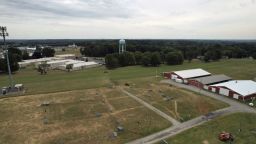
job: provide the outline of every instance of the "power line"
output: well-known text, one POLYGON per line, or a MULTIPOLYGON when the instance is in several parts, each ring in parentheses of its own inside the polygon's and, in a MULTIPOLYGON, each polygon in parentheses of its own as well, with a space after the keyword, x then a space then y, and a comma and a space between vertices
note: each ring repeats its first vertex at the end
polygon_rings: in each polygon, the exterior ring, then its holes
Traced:
POLYGON ((6 52, 7 65, 8 69, 9 77, 9 85, 12 89, 14 86, 14 84, 11 72, 10 63, 9 58, 8 49, 6 45, 6 41, 5 40, 8 35, 9 37, 9 34, 7 32, 7 28, 4 26, 0 26, 0 36, 2 36, 4 41, 4 49, 6 52))

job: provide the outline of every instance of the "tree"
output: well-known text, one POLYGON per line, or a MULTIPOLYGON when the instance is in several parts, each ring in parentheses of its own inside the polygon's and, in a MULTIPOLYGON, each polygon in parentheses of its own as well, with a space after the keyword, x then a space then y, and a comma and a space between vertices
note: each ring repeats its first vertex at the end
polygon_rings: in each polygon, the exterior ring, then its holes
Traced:
POLYGON ((120 54, 117 56, 120 66, 125 67, 123 66, 128 66, 135 65, 135 58, 133 53, 129 52, 125 52, 121 54, 120 54))
POLYGON ((163 51, 160 52, 161 62, 164 63, 165 63, 166 59, 166 53, 163 51))
POLYGON ((235 58, 243 58, 247 56, 246 51, 242 49, 239 47, 234 47, 233 51, 232 52, 232 57, 235 58))
MULTIPOLYGON (((20 55, 16 54, 9 54, 9 58, 10 66, 12 72, 15 72, 19 70, 19 64, 18 63, 21 59, 20 55)), ((6 66, 6 71, 8 71, 8 69, 6 66)))
POLYGON ((22 57, 22 51, 16 48, 10 48, 9 47, 8 52, 12 54, 16 54, 21 57, 22 57))
POLYGON ((151 62, 151 53, 149 52, 145 52, 142 57, 141 62, 143 66, 149 66, 151 62))
POLYGON ((6 68, 6 63, 5 59, 1 58, 0 59, 0 73, 1 71, 4 72, 6 71, 5 66, 6 68))
POLYGON ((47 65, 47 62, 42 62, 38 67, 38 72, 42 73, 40 74, 42 75, 46 75, 49 67, 50 67, 48 63, 47 65))
POLYGON ((177 54, 177 59, 178 57, 177 62, 177 64, 181 65, 182 63, 183 65, 184 59, 184 58, 181 52, 176 52, 177 54))
POLYGON ((191 50, 190 50, 186 53, 188 62, 190 63, 194 57, 194 52, 191 50))
POLYGON ((137 65, 141 64, 141 60, 142 60, 143 53, 139 51, 136 51, 134 54, 135 60, 137 65))
POLYGON ((30 57, 28 52, 26 51, 25 50, 22 54, 22 59, 25 60, 29 59, 30 57))
POLYGON ((203 58, 204 62, 209 62, 211 58, 211 53, 210 52, 206 52, 203 58))
MULTIPOLYGON (((11 72, 15 72, 19 70, 19 66, 18 61, 20 60, 20 56, 16 53, 13 54, 11 53, 8 54, 9 59, 11 72)), ((0 71, 6 72, 7 74, 8 70, 7 60, 6 55, 3 60, 1 57, 0 62, 0 71)))
POLYGON ((107 55, 106 55, 105 59, 106 67, 109 69, 113 69, 118 67, 119 66, 119 62, 117 57, 113 54, 109 54, 107 55))
POLYGON ((69 64, 67 66, 66 64, 66 69, 67 69, 69 73, 72 68, 73 70, 73 64, 69 64))
POLYGON ((55 54, 55 50, 51 48, 46 48, 42 49, 42 56, 45 57, 54 57, 55 54))
POLYGON ((221 59, 222 58, 222 54, 220 50, 213 50, 211 53, 211 59, 215 61, 221 59))
POLYGON ((256 60, 256 52, 252 54, 252 58, 255 60, 256 60))
POLYGON ((166 56, 166 61, 168 65, 179 65, 183 64, 184 59, 181 53, 182 52, 169 52, 166 56))
POLYGON ((232 58, 232 50, 224 50, 223 52, 223 56, 227 57, 228 59, 232 58))
POLYGON ((215 61, 216 61, 222 58, 222 54, 220 50, 216 49, 211 49, 207 51, 204 56, 204 60, 205 62, 209 62, 210 60, 215 61))
POLYGON ((12 58, 15 58, 15 61, 20 62, 22 61, 22 54, 21 50, 20 50, 16 48, 9 48, 8 51, 9 57, 15 56, 12 58))
POLYGON ((124 52, 123 54, 125 58, 126 63, 125 67, 126 66, 136 65, 134 64, 136 63, 134 53, 128 52, 124 52))
POLYGON ((159 66, 161 63, 161 58, 159 52, 153 52, 151 55, 151 65, 157 67, 155 66, 159 66))
MULTIPOLYGON (((18 62, 22 61, 22 53, 19 49, 15 48, 9 48, 8 50, 8 54, 10 65, 11 72, 15 72, 19 70, 19 66, 18 62)), ((0 71, 7 72, 8 72, 8 68, 6 55, 4 55, 5 57, 0 60, 0 71)))
POLYGON ((37 59, 42 58, 42 48, 41 48, 38 46, 36 46, 36 50, 34 52, 32 56, 33 59, 37 59))

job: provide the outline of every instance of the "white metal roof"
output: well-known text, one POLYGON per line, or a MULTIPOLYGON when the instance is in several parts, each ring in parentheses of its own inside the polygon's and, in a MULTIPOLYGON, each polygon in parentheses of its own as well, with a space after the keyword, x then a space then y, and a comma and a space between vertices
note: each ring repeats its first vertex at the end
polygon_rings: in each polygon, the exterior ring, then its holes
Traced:
POLYGON ((70 60, 58 60, 54 61, 50 61, 46 63, 48 64, 52 64, 65 63, 69 61, 70 60))
POLYGON ((176 74, 181 77, 185 79, 198 77, 210 75, 212 74, 202 69, 188 69, 190 70, 175 71, 173 72, 176 74))
POLYGON ((72 66, 75 67, 79 67, 86 66, 97 65, 97 63, 95 62, 84 62, 82 63, 77 63, 72 66))
POLYGON ((256 93, 256 82, 255 82, 251 80, 235 80, 231 81, 218 84, 212 85, 213 86, 221 87, 225 87, 243 96, 251 95, 252 94, 256 93))
POLYGON ((72 57, 76 55, 74 54, 64 54, 60 55, 55 55, 55 57, 72 57))
POLYGON ((65 63, 66 65, 70 64, 83 63, 85 61, 75 60, 69 60, 69 61, 65 63))

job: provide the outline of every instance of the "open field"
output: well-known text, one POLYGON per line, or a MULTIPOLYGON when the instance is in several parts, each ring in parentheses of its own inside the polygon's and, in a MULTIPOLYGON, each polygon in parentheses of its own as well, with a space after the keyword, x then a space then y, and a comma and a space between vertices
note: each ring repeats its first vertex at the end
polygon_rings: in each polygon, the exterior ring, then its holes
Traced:
MULTIPOLYGON (((0 99, 0 128, 0 143, 48 143, 103 143, 124 143, 142 137, 171 126, 169 122, 122 93, 114 88, 117 85, 121 86, 143 99, 167 114, 181 121, 186 121, 195 117, 227 106, 223 103, 186 90, 168 86, 169 85, 158 84, 162 77, 155 77, 157 71, 158 74, 165 71, 169 71, 193 68, 202 68, 216 74, 224 73, 236 79, 254 79, 256 71, 256 61, 245 59, 240 60, 223 60, 218 62, 206 63, 195 61, 178 66, 171 66, 163 65, 157 68, 136 66, 121 68, 114 70, 107 70, 103 67, 73 72, 51 71, 46 75, 41 75, 31 67, 17 72, 14 77, 16 83, 23 83, 26 88, 26 96, 22 97, 0 99), (125 132, 119 134, 117 138, 114 139, 110 136, 119 124, 125 128, 125 132), (44 108, 39 105, 45 101, 51 101, 50 106, 44 108), (177 114, 175 111, 174 100, 176 100, 178 105, 177 114), (164 96, 171 97, 173 100, 167 101, 164 96), (126 82, 131 86, 125 86, 126 82), (98 112, 101 116, 97 117, 98 112), (48 124, 43 123, 47 120, 48 124)), ((8 77, 5 75, 0 75, 0 86, 4 86, 8 84, 8 77)))
POLYGON ((169 143, 174 144, 184 144, 188 143, 201 144, 220 144, 224 143, 218 140, 218 134, 224 131, 232 133, 235 139, 234 143, 239 144, 254 144, 256 140, 256 122, 255 124, 256 115, 254 114, 241 113, 237 113, 231 115, 225 116, 209 122, 197 127, 191 129, 181 133, 167 140, 169 143), (239 129, 241 129, 240 133, 239 129))
POLYGON ((93 143, 97 144, 106 143, 112 144, 119 143, 124 143, 147 135, 171 126, 169 122, 141 105, 115 89, 105 88, 100 88, 96 89, 83 90, 64 92, 25 96, 21 97, 0 99, 0 114, 0 143, 7 144, 31 143, 42 144, 52 144, 69 143, 76 144, 87 143, 93 143), (118 126, 124 127, 124 132, 119 132, 117 137, 113 138, 112 134, 118 126), (44 102, 50 102, 50 106, 39 106, 44 102))
MULTIPOLYGON (((195 93, 182 89, 176 87, 172 87, 164 84, 152 83, 144 84, 141 86, 137 86, 137 84, 133 83, 134 86, 126 89, 145 101, 149 103, 163 112, 176 119, 182 122, 189 120, 201 115, 204 115, 212 111, 214 111, 228 106, 228 105, 219 101, 203 96, 199 94, 195 93), (176 103, 177 108, 175 111, 175 101, 176 103)), ((139 81, 140 82, 138 78, 137 81, 139 81)))
MULTIPOLYGON (((51 71, 46 75, 42 76, 35 70, 31 68, 23 69, 14 75, 14 79, 16 83, 23 83, 27 89, 27 94, 47 93, 64 91, 84 89, 92 88, 96 88, 104 86, 110 86, 114 84, 123 83, 127 80, 142 78, 152 77, 156 75, 156 69, 158 73, 166 71, 180 70, 184 69, 195 68, 202 68, 211 72, 215 74, 220 74, 222 73, 230 76, 236 79, 254 79, 256 71, 256 61, 248 59, 238 59, 240 60, 233 59, 228 60, 222 60, 218 62, 204 63, 195 60, 191 63, 184 63, 183 65, 175 66, 171 66, 163 65, 157 68, 153 67, 148 67, 134 66, 116 69, 117 70, 108 70, 108 74, 103 72, 107 70, 104 67, 95 68, 81 71, 73 72, 69 73, 61 71, 51 71)), ((8 85, 8 79, 7 75, 0 75, 0 87, 8 85)))

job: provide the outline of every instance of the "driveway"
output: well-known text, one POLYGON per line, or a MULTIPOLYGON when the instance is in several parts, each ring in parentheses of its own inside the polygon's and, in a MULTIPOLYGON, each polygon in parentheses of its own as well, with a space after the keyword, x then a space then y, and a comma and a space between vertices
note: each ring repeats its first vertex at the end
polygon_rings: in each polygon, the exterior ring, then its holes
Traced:
MULTIPOLYGON (((170 80, 164 80, 160 82, 162 83, 169 84, 192 91, 197 92, 201 94, 215 99, 226 103, 230 105, 230 107, 211 112, 205 115, 200 116, 191 120, 187 121, 183 123, 177 123, 175 124, 171 127, 161 131, 139 139, 132 141, 126 144, 153 144, 162 140, 176 135, 184 131, 207 122, 210 120, 215 119, 221 116, 228 115, 233 113, 242 112, 255 113, 256 115, 256 111, 255 109, 236 101, 226 97, 219 95, 203 90, 188 85, 180 84, 170 80)), ((137 98, 137 97, 133 95, 132 94, 133 98, 137 98)))

